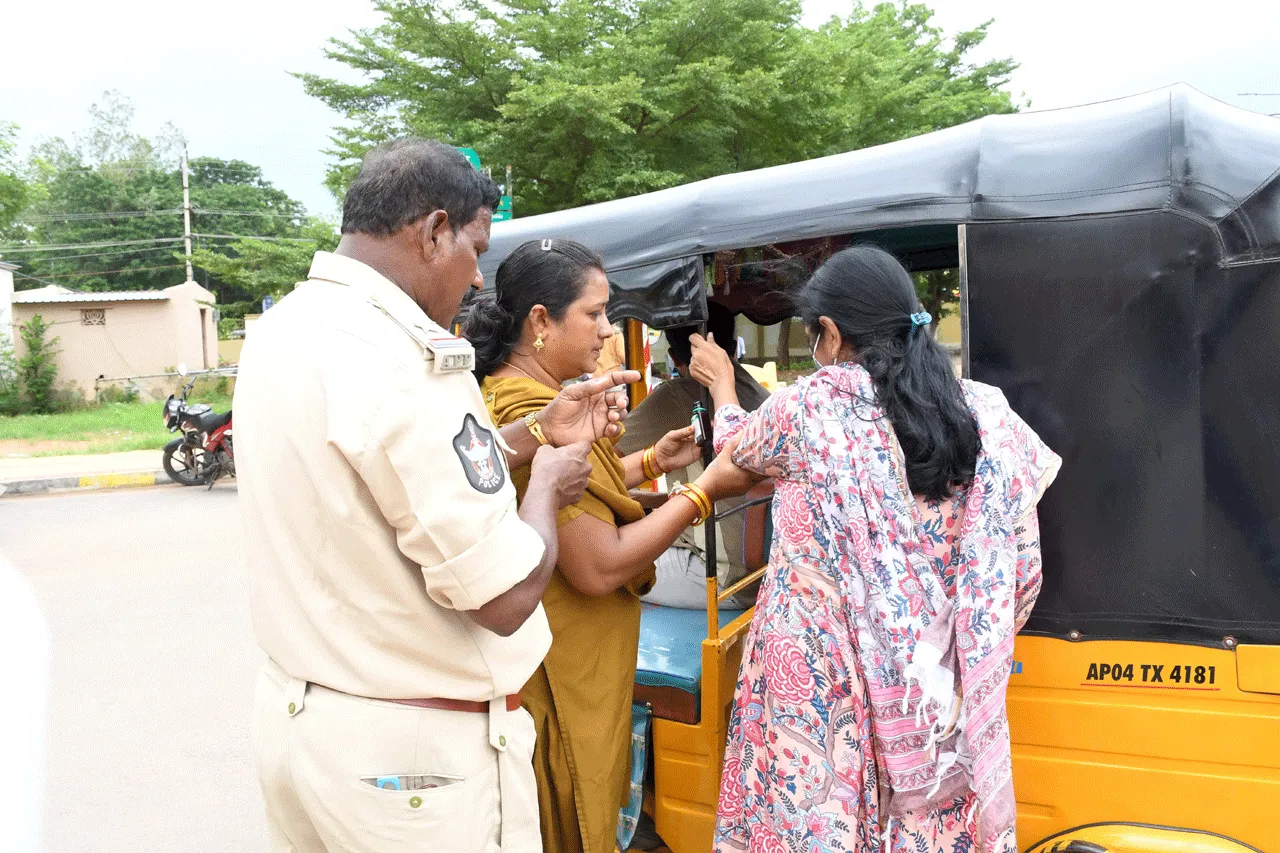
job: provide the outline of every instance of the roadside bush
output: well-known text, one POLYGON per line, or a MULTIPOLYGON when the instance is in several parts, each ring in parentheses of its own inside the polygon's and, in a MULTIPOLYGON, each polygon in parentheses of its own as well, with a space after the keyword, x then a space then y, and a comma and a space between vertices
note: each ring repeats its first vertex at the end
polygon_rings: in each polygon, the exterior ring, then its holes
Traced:
POLYGON ((20 413, 22 409, 21 391, 19 381, 19 369, 17 359, 11 342, 5 336, 0 336, 0 415, 15 415, 20 413))
POLYGON ((97 394, 97 402, 101 404, 110 403, 133 403, 139 399, 140 389, 136 384, 131 382, 126 385, 110 385, 100 390, 97 394))
POLYGON ((191 393, 191 400, 205 400, 210 397, 222 398, 231 396, 232 384, 229 376, 205 376, 197 379, 191 393))
POLYGON ((240 317, 223 317, 218 320, 218 334, 219 340, 230 340, 238 336, 234 333, 243 333, 244 327, 244 320, 242 316, 240 317))
POLYGON ((82 388, 76 383, 71 383, 53 391, 50 411, 57 413, 64 413, 78 411, 90 408, 96 404, 85 397, 82 388))
POLYGON ((60 341, 58 337, 48 338, 50 325, 45 323, 41 315, 37 314, 19 327, 26 353, 17 360, 18 375, 22 391, 22 405, 25 411, 33 413, 51 413, 57 410, 59 401, 55 389, 57 374, 56 355, 58 351, 54 347, 60 341))

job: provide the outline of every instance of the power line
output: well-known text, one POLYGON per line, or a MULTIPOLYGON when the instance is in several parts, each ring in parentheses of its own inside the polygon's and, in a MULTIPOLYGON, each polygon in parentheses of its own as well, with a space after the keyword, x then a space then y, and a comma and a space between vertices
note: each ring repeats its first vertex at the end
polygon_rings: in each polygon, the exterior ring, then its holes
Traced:
POLYGON ((113 164, 105 163, 97 167, 91 166, 73 166, 60 169, 60 171, 69 172, 91 173, 100 170, 107 170, 117 172, 124 172, 131 173, 136 172, 159 171, 167 171, 162 168, 150 167, 125 167, 113 164))
MULTIPOLYGON (((145 244, 182 242, 182 236, 139 240, 123 241, 106 241, 94 243, 74 244, 63 244, 43 246, 19 246, 12 248, 0 248, 0 254, 38 252, 67 251, 86 248, 106 248, 120 246, 138 246, 138 248, 126 249, 115 252, 97 252, 73 255, 56 254, 30 259, 34 261, 47 262, 141 252, 169 250, 174 247, 166 245, 145 245, 145 244)), ((269 241, 314 242, 311 238, 295 238, 261 235, 208 234, 194 231, 192 237, 207 239, 248 239, 269 241)))
POLYGON ((262 168, 251 164, 241 166, 231 165, 221 165, 201 164, 197 167, 199 171, 232 172, 247 174, 256 174, 261 173, 262 168))
POLYGON ((212 239, 232 239, 234 240, 245 239, 284 242, 302 242, 311 243, 316 241, 310 238, 298 238, 280 237, 257 235, 238 235, 210 234, 193 232, 193 237, 212 239))
POLYGON ((59 286, 55 283, 46 279, 19 272, 13 269, 12 273, 17 276, 52 286, 59 286))
POLYGON ((140 272, 167 269, 182 268, 186 264, 173 264, 169 265, 136 268, 124 268, 112 270, 93 271, 61 274, 62 273, 48 274, 52 278, 59 278, 82 277, 104 275, 125 272, 140 272))
POLYGON ((42 246, 17 245, 9 247, 0 246, 0 253, 29 252, 38 252, 62 249, 66 250, 92 248, 105 248, 130 245, 138 245, 163 242, 181 242, 183 237, 165 237, 159 238, 119 241, 104 241, 74 244, 61 244, 42 246))
POLYGON ((23 221, 30 222, 72 221, 143 217, 179 214, 182 209, 169 209, 145 211, 127 211, 92 213, 76 213, 44 214, 35 216, 23 217, 23 221))
POLYGON ((153 246, 147 247, 101 252, 67 255, 56 255, 30 259, 42 263, 49 263, 77 259, 102 257, 160 251, 172 251, 174 247, 168 246, 153 246))
MULTIPOLYGON (((226 168, 222 167, 202 166, 193 169, 193 174, 197 175, 204 172, 210 172, 228 175, 239 175, 245 177, 259 178, 264 181, 270 182, 270 178, 261 167, 226 168)), ((312 174, 309 170, 271 168, 271 175, 285 175, 296 176, 312 174)))
POLYGON ((197 206, 193 211, 198 215, 235 216, 258 216, 284 218, 293 219, 300 218, 303 214, 279 213, 265 211, 243 210, 208 209, 197 206))

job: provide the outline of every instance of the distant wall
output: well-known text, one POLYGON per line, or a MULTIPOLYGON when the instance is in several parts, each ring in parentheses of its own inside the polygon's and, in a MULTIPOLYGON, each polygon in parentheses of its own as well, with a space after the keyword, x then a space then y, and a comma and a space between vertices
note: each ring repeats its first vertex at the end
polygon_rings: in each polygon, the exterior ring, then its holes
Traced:
POLYGON ((176 334, 176 361, 183 363, 191 370, 211 369, 217 367, 218 350, 216 326, 212 294, 193 281, 164 290, 169 297, 170 322, 176 334))
MULTIPOLYGON (((244 337, 237 339, 221 340, 217 341, 217 357, 220 364, 231 365, 238 364, 244 343, 244 337)), ((247 336, 255 321, 260 318, 262 314, 249 314, 244 316, 244 335, 247 336)))
POLYGON ((244 343, 243 339, 234 339, 230 340, 222 340, 218 341, 218 356, 220 364, 233 365, 238 364, 240 356, 244 343))
MULTIPOLYGON (((51 327, 50 335, 57 338, 58 387, 75 389, 87 399, 95 398, 95 379, 140 376, 170 372, 181 364, 194 371, 217 367, 217 338, 211 294, 194 283, 166 289, 167 299, 111 302, 61 302, 13 305, 14 323, 23 324, 39 314, 51 327), (100 325, 96 314, 83 313, 102 311, 100 325)), ((142 379, 137 383, 146 397, 161 398, 172 392, 173 379, 142 379)))
MULTIPOLYGON (((57 340, 55 345, 59 387, 73 386, 89 400, 94 397, 94 381, 98 376, 117 377, 161 372, 176 353, 176 338, 168 320, 168 307, 164 301, 151 302, 14 304, 14 323, 20 326, 38 315, 51 327, 49 335, 57 340), (104 325, 85 325, 82 310, 102 310, 104 325)), ((18 342, 19 355, 26 349, 18 342)))
POLYGON ((947 306, 951 313, 941 319, 937 325, 937 338, 942 344, 960 345, 962 341, 960 312, 958 305, 947 306))

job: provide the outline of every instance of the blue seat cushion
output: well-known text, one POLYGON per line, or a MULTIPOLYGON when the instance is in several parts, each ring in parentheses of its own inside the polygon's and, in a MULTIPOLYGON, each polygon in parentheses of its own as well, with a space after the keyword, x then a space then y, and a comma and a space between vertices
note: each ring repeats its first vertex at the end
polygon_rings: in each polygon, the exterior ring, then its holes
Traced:
MULTIPOLYGON (((700 693, 701 663, 701 644, 707 633, 706 611, 664 607, 642 603, 641 623, 637 664, 636 683, 643 686, 675 688, 697 697, 700 693)), ((746 611, 721 609, 718 614, 721 628, 746 611)))

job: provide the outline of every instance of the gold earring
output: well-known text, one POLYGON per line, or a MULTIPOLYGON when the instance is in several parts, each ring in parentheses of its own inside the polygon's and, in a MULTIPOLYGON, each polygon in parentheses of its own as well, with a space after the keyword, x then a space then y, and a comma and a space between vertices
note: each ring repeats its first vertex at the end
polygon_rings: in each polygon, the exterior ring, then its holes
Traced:
POLYGON ((538 333, 534 342, 533 345, 536 350, 541 351, 545 345, 542 333, 538 333))

